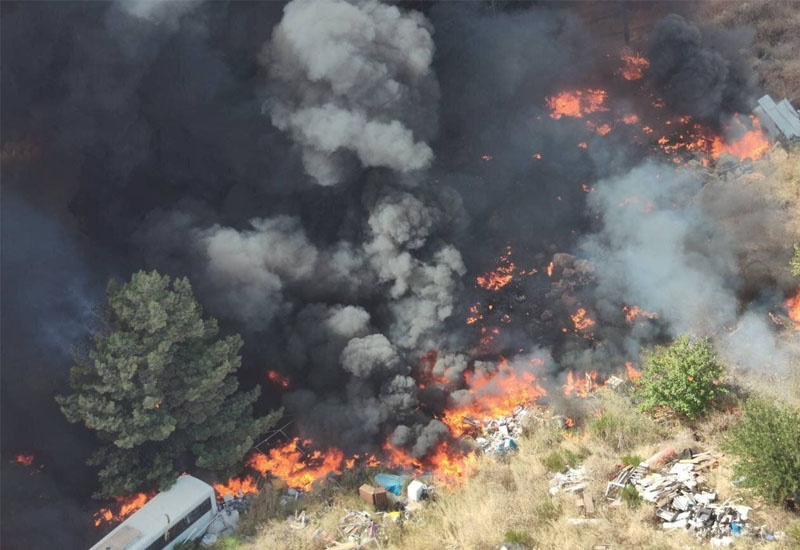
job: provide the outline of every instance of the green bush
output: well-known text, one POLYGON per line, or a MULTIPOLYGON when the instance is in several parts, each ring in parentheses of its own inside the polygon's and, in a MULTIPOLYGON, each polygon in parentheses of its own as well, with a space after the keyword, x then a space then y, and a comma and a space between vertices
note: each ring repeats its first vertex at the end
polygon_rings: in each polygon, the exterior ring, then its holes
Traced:
POLYGON ((626 455, 621 458, 621 463, 625 466, 632 466, 637 467, 642 461, 641 457, 634 455, 626 455))
POLYGON ((196 542, 189 540, 178 543, 174 546, 174 550, 195 550, 199 547, 196 542))
POLYGON ((621 501, 625 503, 629 508, 636 508, 640 505, 642 501, 636 488, 632 485, 628 485, 623 488, 620 494, 621 501))
POLYGON ((724 374, 724 367, 717 359, 716 355, 707 339, 694 340, 687 336, 682 336, 667 347, 658 346, 652 351, 645 353, 643 374, 640 379, 638 394, 642 401, 641 408, 646 411, 661 406, 665 406, 693 420, 705 413, 715 399, 728 392, 721 382, 724 374))
POLYGON ((796 543, 800 548, 800 522, 799 522, 792 525, 787 531, 787 535, 790 541, 796 543))
POLYGON ((563 472, 568 466, 573 468, 579 464, 582 458, 586 457, 567 449, 561 449, 559 450, 554 450, 544 457, 543 464, 548 470, 555 472, 563 472))
POLYGON ((522 531, 514 530, 507 530, 504 535, 504 542, 509 543, 519 544, 529 548, 535 547, 535 542, 530 535, 522 531))
POLYGON ((660 429, 651 419, 638 413, 628 399, 615 393, 609 392, 602 392, 598 396, 598 410, 599 416, 590 416, 586 424, 588 432, 593 438, 604 442, 617 452, 624 452, 642 444, 656 442, 660 437, 660 429))
POLYGON ((789 406, 783 406, 759 397, 750 399, 746 402, 741 420, 732 427, 724 443, 724 447, 736 460, 733 465, 733 473, 736 478, 743 478, 740 486, 748 488, 769 501, 778 502, 790 497, 800 497, 800 411, 789 406))

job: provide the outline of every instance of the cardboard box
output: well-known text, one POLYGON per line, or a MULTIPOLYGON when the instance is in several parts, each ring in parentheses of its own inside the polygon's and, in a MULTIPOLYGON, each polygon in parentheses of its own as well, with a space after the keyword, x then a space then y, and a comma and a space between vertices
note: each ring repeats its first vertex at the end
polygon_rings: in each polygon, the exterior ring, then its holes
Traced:
POLYGON ((367 484, 363 484, 359 489, 359 494, 361 498, 365 503, 370 504, 378 508, 386 508, 388 501, 385 489, 381 488, 377 488, 367 484))

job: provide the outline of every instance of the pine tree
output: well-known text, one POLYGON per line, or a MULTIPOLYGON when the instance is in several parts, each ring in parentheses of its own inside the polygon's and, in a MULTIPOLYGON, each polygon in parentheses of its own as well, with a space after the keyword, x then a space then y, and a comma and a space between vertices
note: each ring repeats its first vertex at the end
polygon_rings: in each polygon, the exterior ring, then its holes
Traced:
POLYGON ((203 319, 201 309, 186 278, 172 280, 167 276, 139 271, 125 284, 109 283, 103 327, 94 337, 94 346, 86 356, 78 356, 71 372, 72 394, 56 398, 69 422, 82 422, 108 444, 93 455, 89 463, 98 466, 101 489, 96 496, 108 497, 154 487, 165 488, 173 482, 188 458, 197 466, 227 474, 239 464, 256 438, 274 424, 280 416, 279 410, 261 418, 253 419, 253 404, 260 394, 260 387, 240 393, 235 373, 241 363, 239 351, 243 343, 238 334, 218 339, 219 326, 214 318, 203 319))

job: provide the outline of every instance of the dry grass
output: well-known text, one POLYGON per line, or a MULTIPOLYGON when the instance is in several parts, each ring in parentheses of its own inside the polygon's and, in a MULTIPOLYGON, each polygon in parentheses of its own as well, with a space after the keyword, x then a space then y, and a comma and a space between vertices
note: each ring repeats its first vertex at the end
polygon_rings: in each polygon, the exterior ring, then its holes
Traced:
POLYGON ((757 59, 756 68, 765 86, 769 92, 782 98, 798 99, 800 95, 800 34, 800 11, 796 0, 750 0, 746 2, 726 0, 712 0, 706 3, 702 13, 696 19, 727 27, 744 26, 752 27, 756 34, 753 46, 753 55, 757 59))
MULTIPOLYGON (((678 425, 660 426, 636 412, 632 403, 619 395, 602 394, 590 405, 597 410, 618 415, 625 426, 619 429, 622 436, 607 437, 605 432, 594 435, 580 427, 558 440, 563 435, 545 427, 528 433, 519 443, 519 451, 506 463, 483 457, 477 474, 461 488, 445 490, 402 528, 393 525, 385 549, 438 550, 444 549, 497 550, 509 533, 523 538, 539 550, 590 549, 593 545, 610 544, 616 549, 679 549, 708 548, 708 543, 698 543, 684 533, 664 532, 654 518, 652 505, 646 502, 637 507, 602 505, 602 496, 607 480, 613 476, 624 453, 646 458, 668 445, 674 448, 715 449, 728 426, 736 417, 736 412, 715 411, 691 427, 678 425), (589 489, 597 504, 599 524, 579 526, 567 525, 568 518, 581 516, 571 495, 550 496, 548 492, 551 474, 545 466, 546 458, 555 450, 567 450, 584 458, 585 469, 591 478, 589 489)), ((281 517, 262 523, 258 538, 247 550, 272 549, 324 548, 324 544, 312 538, 315 529, 320 528, 329 533, 336 533, 336 525, 347 510, 365 508, 353 491, 341 491, 325 502, 307 502, 307 513, 313 518, 311 526, 302 531, 291 530, 281 517)), ((767 524, 771 529, 786 530, 799 519, 785 510, 748 499, 748 504, 754 506, 753 525, 767 524)), ((721 499, 737 496, 737 490, 730 483, 730 459, 722 456, 719 467, 709 473, 709 485, 719 493, 721 499)), ((764 544, 754 539, 744 538, 737 541, 737 548, 762 548, 764 544)), ((793 542, 769 544, 771 550, 787 550, 793 542)))

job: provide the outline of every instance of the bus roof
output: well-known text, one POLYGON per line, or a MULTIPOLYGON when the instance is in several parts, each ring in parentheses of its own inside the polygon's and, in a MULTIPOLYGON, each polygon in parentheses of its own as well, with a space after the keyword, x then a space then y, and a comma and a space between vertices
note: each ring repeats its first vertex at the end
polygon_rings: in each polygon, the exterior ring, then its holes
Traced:
POLYGON ((149 537, 155 534, 162 534, 167 526, 167 514, 172 525, 205 499, 214 498, 214 492, 212 487, 199 479, 189 475, 184 475, 179 477, 173 486, 157 495, 92 547, 90 550, 123 550, 134 540, 140 536, 149 537))

